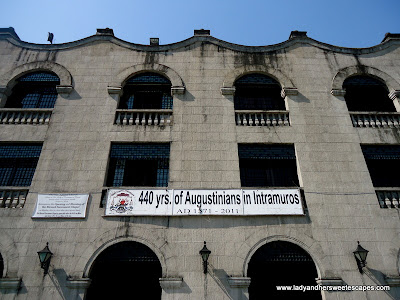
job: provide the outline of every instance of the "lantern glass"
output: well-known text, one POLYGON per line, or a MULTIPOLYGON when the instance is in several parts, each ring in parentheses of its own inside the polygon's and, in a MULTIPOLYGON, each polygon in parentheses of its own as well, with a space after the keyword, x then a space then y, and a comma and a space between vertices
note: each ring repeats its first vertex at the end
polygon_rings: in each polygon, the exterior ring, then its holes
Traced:
POLYGON ((199 251, 201 252, 199 252, 202 257, 203 262, 207 262, 208 260, 208 258, 211 253, 211 251, 206 247, 206 243, 204 240, 204 245, 202 249, 199 251))
POLYGON ((37 252, 39 257, 40 262, 43 263, 47 262, 51 257, 52 256, 52 252, 50 251, 48 247, 48 243, 47 243, 45 248, 42 250, 37 252))

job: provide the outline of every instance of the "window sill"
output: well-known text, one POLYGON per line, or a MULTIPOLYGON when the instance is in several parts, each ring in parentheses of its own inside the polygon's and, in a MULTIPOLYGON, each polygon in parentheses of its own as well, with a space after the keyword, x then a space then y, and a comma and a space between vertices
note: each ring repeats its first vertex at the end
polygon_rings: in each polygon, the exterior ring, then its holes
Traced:
POLYGON ((27 187, 0 187, 0 208, 23 208, 29 191, 27 187))
POLYGON ((52 108, 0 108, 0 124, 38 124, 40 125, 45 124, 45 125, 49 124, 51 115, 53 110, 52 108))
POLYGON ((375 189, 379 204, 381 208, 400 208, 400 187, 375 187, 375 189))
POLYGON ((396 112, 365 112, 354 111, 350 112, 349 111, 353 126, 354 127, 386 127, 391 128, 396 127, 400 127, 400 113, 396 112))
POLYGON ((114 124, 119 125, 125 125, 148 126, 168 126, 172 125, 173 118, 172 114, 173 110, 171 109, 116 109, 116 115, 114 124))
POLYGON ((271 110, 267 111, 263 110, 235 110, 235 115, 236 125, 241 126, 290 126, 289 115, 289 111, 271 110))

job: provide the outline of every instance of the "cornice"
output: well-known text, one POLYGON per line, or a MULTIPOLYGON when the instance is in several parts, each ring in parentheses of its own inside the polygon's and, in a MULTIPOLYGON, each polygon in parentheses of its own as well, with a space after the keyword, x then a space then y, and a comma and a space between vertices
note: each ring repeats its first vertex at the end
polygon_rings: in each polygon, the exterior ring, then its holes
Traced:
POLYGON ((346 54, 358 55, 374 53, 384 50, 394 45, 400 46, 400 39, 394 38, 385 40, 380 44, 367 48, 349 48, 332 45, 320 42, 306 36, 295 37, 274 45, 258 46, 248 46, 231 43, 221 40, 209 35, 196 35, 179 42, 163 45, 146 45, 131 43, 115 37, 111 35, 93 35, 83 39, 71 42, 59 44, 35 44, 22 41, 9 34, 0 34, 0 40, 6 40, 15 46, 31 50, 54 51, 65 50, 88 45, 92 43, 101 42, 109 42, 131 50, 151 52, 165 52, 185 49, 197 43, 210 43, 222 48, 229 49, 233 51, 252 53, 264 53, 281 51, 298 44, 309 45, 328 51, 346 54))

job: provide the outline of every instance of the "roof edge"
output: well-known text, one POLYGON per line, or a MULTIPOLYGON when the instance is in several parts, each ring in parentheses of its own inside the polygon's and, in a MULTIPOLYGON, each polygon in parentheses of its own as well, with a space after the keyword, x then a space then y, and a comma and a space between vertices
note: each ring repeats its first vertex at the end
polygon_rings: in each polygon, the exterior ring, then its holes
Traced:
POLYGON ((262 46, 249 46, 236 44, 218 39, 208 34, 199 34, 195 31, 194 36, 184 40, 174 43, 162 45, 147 45, 131 43, 116 37, 112 34, 97 34, 72 42, 57 44, 39 44, 22 41, 11 26, 10 28, 0 28, 0 40, 7 40, 14 45, 23 48, 35 50, 43 50, 52 51, 68 49, 83 46, 95 42, 110 42, 115 44, 132 50, 154 52, 164 52, 187 47, 197 42, 208 42, 216 45, 225 48, 235 51, 246 52, 265 52, 278 51, 289 47, 298 43, 303 44, 307 44, 330 51, 348 54, 367 54, 383 50, 395 43, 400 45, 400 34, 388 33, 380 44, 366 48, 350 48, 332 45, 318 41, 308 37, 306 32, 302 31, 292 31, 288 40, 282 42, 277 44, 262 46))

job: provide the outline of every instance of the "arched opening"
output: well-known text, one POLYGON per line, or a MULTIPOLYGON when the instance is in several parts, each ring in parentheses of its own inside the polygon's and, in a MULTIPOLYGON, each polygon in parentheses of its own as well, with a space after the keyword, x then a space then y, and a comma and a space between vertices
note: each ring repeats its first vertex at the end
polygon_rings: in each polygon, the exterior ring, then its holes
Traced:
POLYGON ((5 108, 53 108, 57 98, 57 93, 56 86, 60 84, 60 80, 58 76, 51 72, 36 72, 32 73, 29 73, 17 79, 17 83, 14 87, 10 96, 5 104, 5 108))
POLYGON ((118 105, 118 109, 172 109, 173 101, 171 93, 171 82, 165 77, 156 73, 147 72, 145 73, 141 73, 128 79, 123 89, 123 94, 118 105))
POLYGON ((267 299, 296 299, 321 300, 321 291, 312 291, 292 290, 295 286, 316 286, 316 279, 318 276, 315 264, 309 254, 300 247, 292 243, 283 241, 275 241, 266 244, 258 249, 254 254, 251 259, 248 266, 248 275, 251 279, 251 283, 249 287, 249 294, 250 300, 267 299), (278 290, 280 286, 291 288, 291 290, 278 290))
POLYGON ((365 76, 357 75, 358 76, 353 76, 346 79, 343 84, 343 88, 346 92, 344 97, 349 111, 358 111, 362 112, 366 111, 385 112, 396 112, 396 110, 392 100, 388 97, 388 90, 385 84, 379 80, 369 76, 365 76))
POLYGON ((113 245, 104 250, 96 259, 89 274, 89 278, 93 280, 86 294, 86 300, 109 299, 145 299, 152 300, 161 299, 161 288, 158 279, 162 277, 162 268, 157 256, 149 247, 137 242, 125 241, 113 245))
POLYGON ((3 276, 4 268, 4 263, 2 255, 0 253, 0 278, 4 277, 3 276))
POLYGON ((254 73, 242 76, 235 83, 235 89, 234 106, 235 110, 286 110, 284 100, 281 96, 281 86, 276 80, 266 75, 254 73))

